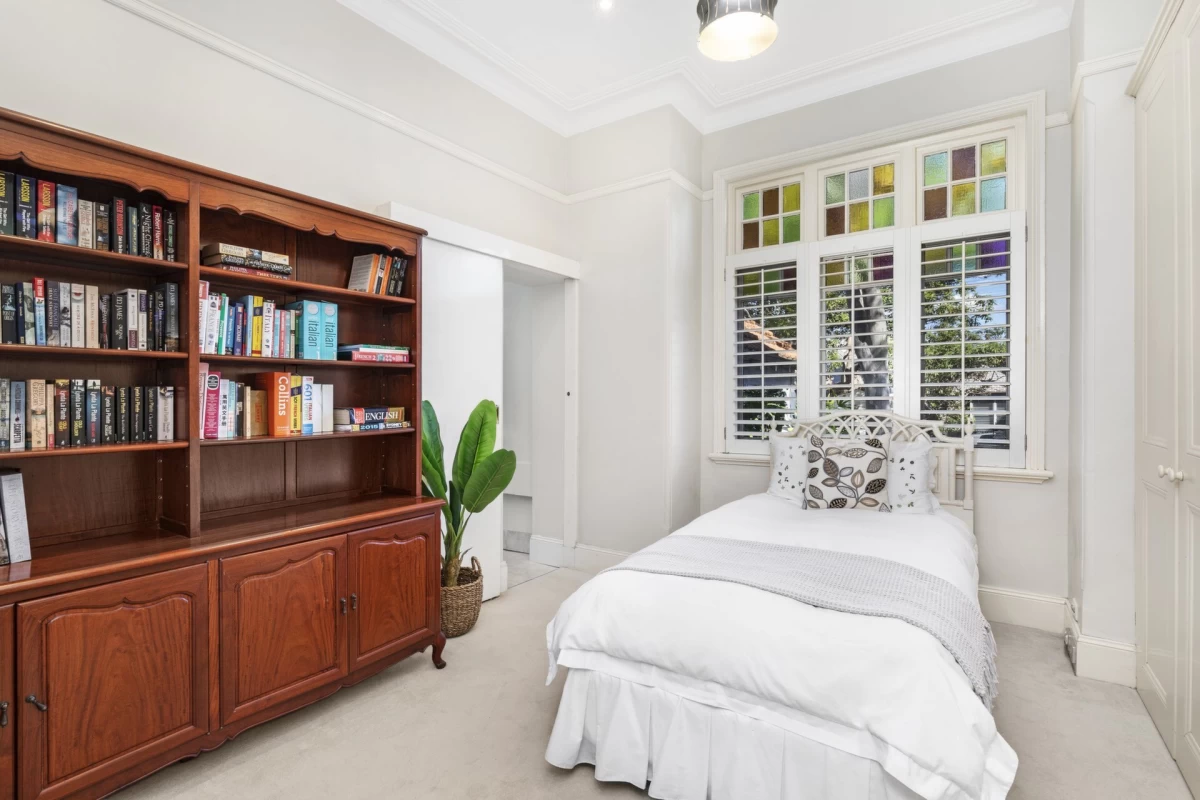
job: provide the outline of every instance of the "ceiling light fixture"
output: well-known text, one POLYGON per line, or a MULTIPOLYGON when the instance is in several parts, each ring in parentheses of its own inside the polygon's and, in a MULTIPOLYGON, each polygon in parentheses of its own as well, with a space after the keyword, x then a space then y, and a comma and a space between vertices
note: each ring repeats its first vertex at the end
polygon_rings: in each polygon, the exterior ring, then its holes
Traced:
POLYGON ((778 26, 773 17, 778 0, 700 0, 696 9, 701 25, 698 45, 701 52, 709 58, 720 61, 738 61, 756 56, 771 46, 778 34, 778 26))
POLYGON ((614 0, 598 0, 597 5, 598 8, 601 12, 606 13, 610 12, 613 8, 614 4, 614 0))

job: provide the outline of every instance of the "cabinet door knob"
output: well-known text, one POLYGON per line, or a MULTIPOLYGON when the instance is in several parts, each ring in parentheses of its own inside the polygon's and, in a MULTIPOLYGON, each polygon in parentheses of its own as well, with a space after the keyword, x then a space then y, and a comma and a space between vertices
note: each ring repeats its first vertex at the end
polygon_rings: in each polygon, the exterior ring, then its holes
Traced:
POLYGON ((6 700, 5 702, 0 702, 0 728, 8 727, 8 710, 9 704, 6 700))
POLYGON ((1160 463, 1157 467, 1157 472, 1159 477, 1165 477, 1166 473, 1166 467, 1160 463))
POLYGON ((358 599, 356 593, 351 593, 351 610, 357 610, 358 604, 358 599))
POLYGON ((26 702, 32 705, 40 711, 43 712, 47 711, 48 706, 45 703, 38 701, 35 695, 31 694, 25 698, 26 702))
POLYGON ((347 612, 347 601, 344 597, 340 599, 341 613, 346 616, 347 612))

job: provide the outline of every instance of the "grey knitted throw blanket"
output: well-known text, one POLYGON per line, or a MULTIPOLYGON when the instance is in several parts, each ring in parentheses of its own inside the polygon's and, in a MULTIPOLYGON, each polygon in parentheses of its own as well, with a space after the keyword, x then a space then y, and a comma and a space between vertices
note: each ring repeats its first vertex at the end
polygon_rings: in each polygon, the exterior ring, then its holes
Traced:
POLYGON ((900 619, 931 634, 948 650, 962 668, 974 689, 989 711, 998 692, 995 643, 989 626, 976 603, 947 581, 910 566, 877 557, 810 548, 691 535, 669 536, 634 554, 607 571, 624 570, 735 583, 784 596, 815 607, 854 614, 900 619))

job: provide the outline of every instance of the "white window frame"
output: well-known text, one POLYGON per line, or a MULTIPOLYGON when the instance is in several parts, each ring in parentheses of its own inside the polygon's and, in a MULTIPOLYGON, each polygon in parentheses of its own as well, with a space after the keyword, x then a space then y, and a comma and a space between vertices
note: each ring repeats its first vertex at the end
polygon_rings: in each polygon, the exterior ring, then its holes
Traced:
MULTIPOLYGON (((822 256, 874 249, 870 243, 892 237, 895 267, 895 411, 906 416, 919 416, 919 377, 912 368, 919 321, 919 271, 921 242, 1006 230, 1012 236, 1014 253, 1026 243, 1012 270, 1013 315, 1009 321, 1014 331, 1025 330, 1013 340, 1013 417, 1020 413, 1025 434, 1014 433, 1009 451, 976 451, 982 458, 978 476, 984 479, 1038 483, 1053 477, 1045 468, 1045 304, 1044 299, 1045 93, 1035 93, 815 148, 716 171, 713 176, 713 323, 721 333, 714 335, 712 460, 719 463, 760 464, 768 462, 767 447, 739 447, 731 434, 733 355, 732 301, 727 295, 727 278, 736 267, 790 261, 781 251, 788 250, 807 268, 798 283, 799 309, 811 312, 797 324, 816 326, 811 307, 818 291, 817 266, 822 256), (924 188, 917 154, 970 141, 988 141, 1007 137, 1007 209, 924 223, 918 220, 924 188), (896 166, 896 226, 825 238, 823 227, 823 174, 887 160, 894 154, 896 166), (751 185, 792 180, 799 176, 802 187, 802 242, 737 253, 741 225, 736 200, 751 185)), ((799 347, 797 414, 815 416, 818 392, 815 344, 799 347)))

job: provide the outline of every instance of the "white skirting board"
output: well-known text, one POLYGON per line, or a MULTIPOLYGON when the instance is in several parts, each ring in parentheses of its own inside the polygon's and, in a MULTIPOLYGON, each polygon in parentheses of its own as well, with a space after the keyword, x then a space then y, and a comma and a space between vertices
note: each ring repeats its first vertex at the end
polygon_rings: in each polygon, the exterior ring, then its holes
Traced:
POLYGON ((1036 629, 1060 635, 1064 632, 1065 598, 980 585, 979 590, 980 605, 986 619, 992 622, 1012 624, 1036 629))
POLYGON ((1075 644, 1075 672, 1077 676, 1136 688, 1137 657, 1135 645, 1082 634, 1073 616, 1067 613, 1068 636, 1073 637, 1075 644))

